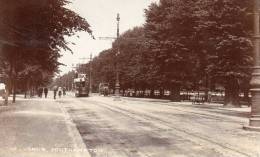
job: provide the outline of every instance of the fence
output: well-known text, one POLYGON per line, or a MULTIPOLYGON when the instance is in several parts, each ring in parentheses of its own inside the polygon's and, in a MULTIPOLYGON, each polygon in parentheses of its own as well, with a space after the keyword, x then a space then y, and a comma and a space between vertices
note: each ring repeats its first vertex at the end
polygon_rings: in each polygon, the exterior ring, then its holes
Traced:
MULTIPOLYGON (((206 99, 206 96, 204 91, 181 91, 180 93, 180 97, 181 101, 189 101, 193 102, 195 101, 204 102, 206 101, 210 103, 219 103, 223 104, 224 102, 225 96, 225 92, 223 91, 216 91, 218 92, 212 91, 208 92, 208 99, 206 99)), ((154 91, 153 95, 151 92, 153 91, 149 90, 145 90, 143 91, 130 89, 125 91, 123 95, 123 96, 130 97, 141 97, 146 98, 171 99, 170 97, 170 93, 171 94, 169 90, 164 90, 162 96, 159 90, 154 90, 154 91)), ((243 105, 247 105, 249 106, 251 104, 250 99, 251 95, 249 93, 249 98, 246 97, 242 94, 240 94, 239 97, 240 103, 243 105)))

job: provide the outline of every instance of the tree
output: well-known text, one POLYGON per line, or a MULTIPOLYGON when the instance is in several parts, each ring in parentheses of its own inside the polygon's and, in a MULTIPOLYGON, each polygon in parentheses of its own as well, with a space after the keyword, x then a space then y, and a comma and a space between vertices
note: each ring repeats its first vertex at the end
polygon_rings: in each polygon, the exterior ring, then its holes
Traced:
POLYGON ((91 30, 89 29, 89 25, 85 20, 75 13, 64 6, 70 2, 63 0, 42 0, 40 3, 33 0, 0 0, 1 9, 0 14, 1 14, 0 21, 0 32, 1 42, 0 49, 1 55, 4 60, 9 66, 8 78, 9 77, 8 89, 10 89, 15 83, 19 73, 26 73, 31 74, 30 72, 26 72, 27 69, 30 70, 36 65, 43 70, 41 72, 53 73, 57 71, 57 66, 61 64, 57 61, 60 56, 59 50, 63 49, 71 51, 67 44, 68 43, 64 38, 64 36, 69 36, 74 35, 75 31, 88 31, 91 35, 91 30))
POLYGON ((251 32, 252 30, 250 18, 249 19, 248 14, 252 6, 252 1, 234 0, 224 1, 226 0, 206 1, 202 1, 202 0, 197 2, 202 9, 197 12, 200 17, 200 21, 198 21, 198 32, 202 33, 204 43, 204 47, 208 55, 208 63, 206 67, 206 70, 215 81, 225 87, 225 105, 239 106, 239 93, 242 82, 247 82, 248 86, 248 80, 250 80, 251 71, 250 68, 252 64, 252 44, 250 40, 251 32))
POLYGON ((180 89, 187 87, 191 79, 194 66, 196 64, 196 60, 194 60, 194 51, 197 49, 194 49, 194 34, 196 33, 195 28, 196 16, 194 16, 194 7, 195 1, 185 0, 161 0, 159 4, 152 3, 149 8, 145 12, 146 16, 145 31, 146 37, 148 40, 150 53, 151 69, 150 73, 153 81, 162 89, 170 89, 173 97, 177 102, 180 98, 180 89))
POLYGON ((111 50, 113 49, 109 49, 101 52, 98 57, 95 57, 92 62, 92 66, 93 72, 92 70, 93 83, 92 81, 94 87, 98 88, 99 83, 109 83, 110 88, 113 89, 114 89, 115 81, 115 60, 115 51, 111 50))
POLYGON ((115 46, 113 48, 115 52, 119 47, 120 54, 116 57, 118 57, 118 66, 120 74, 120 84, 122 89, 134 88, 135 89, 144 90, 149 87, 146 81, 146 70, 147 68, 145 59, 144 55, 146 50, 147 50, 146 41, 143 27, 136 27, 132 29, 125 32, 115 41, 113 45, 115 46))

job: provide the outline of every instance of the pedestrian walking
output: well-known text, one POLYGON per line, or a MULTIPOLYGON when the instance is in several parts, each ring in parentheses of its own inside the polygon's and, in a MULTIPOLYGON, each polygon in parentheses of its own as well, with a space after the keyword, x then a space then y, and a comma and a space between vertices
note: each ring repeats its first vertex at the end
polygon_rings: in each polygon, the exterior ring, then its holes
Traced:
POLYGON ((45 98, 47 98, 48 92, 48 88, 46 86, 44 89, 45 98))
POLYGON ((59 98, 61 98, 62 92, 62 87, 60 87, 59 86, 58 91, 59 98))
POLYGON ((39 89, 39 97, 42 98, 43 92, 43 88, 41 86, 39 89))
POLYGON ((39 89, 38 87, 37 92, 38 97, 40 97, 40 87, 39 89))
POLYGON ((63 87, 63 96, 67 95, 66 94, 66 87, 63 87))
POLYGON ((0 84, 0 95, 4 100, 5 96, 6 90, 5 92, 6 87, 5 84, 1 83, 0 84))
POLYGON ((56 86, 53 87, 54 95, 54 99, 56 99, 57 91, 58 91, 58 87, 56 86))

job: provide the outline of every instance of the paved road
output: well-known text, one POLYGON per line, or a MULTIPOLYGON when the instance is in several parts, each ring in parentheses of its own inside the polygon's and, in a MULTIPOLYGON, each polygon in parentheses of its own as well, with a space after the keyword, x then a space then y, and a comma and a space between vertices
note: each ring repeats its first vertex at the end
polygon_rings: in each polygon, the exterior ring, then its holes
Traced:
POLYGON ((248 122, 249 109, 230 110, 222 108, 216 105, 192 105, 189 103, 174 103, 152 102, 137 100, 133 101, 126 99, 122 101, 115 101, 110 97, 104 97, 95 96, 87 98, 69 98, 58 100, 64 107, 69 114, 76 125, 92 157, 194 157, 250 157, 258 157, 260 153, 260 133, 244 131, 241 127, 248 122))

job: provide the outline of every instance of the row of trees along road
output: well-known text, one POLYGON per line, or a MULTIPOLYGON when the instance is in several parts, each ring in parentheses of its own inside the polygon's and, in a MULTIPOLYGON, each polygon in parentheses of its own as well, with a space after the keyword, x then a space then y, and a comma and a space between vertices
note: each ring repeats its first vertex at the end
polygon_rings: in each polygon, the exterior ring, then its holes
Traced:
POLYGON ((225 105, 239 105, 238 98, 239 91, 242 87, 249 88, 248 83, 250 79, 250 67, 252 63, 252 45, 250 39, 252 19, 248 13, 252 12, 252 1, 234 0, 218 0, 214 1, 202 0, 161 0, 159 5, 152 4, 146 12, 147 21, 144 27, 146 36, 149 44, 149 48, 152 58, 153 67, 157 67, 157 71, 154 76, 161 76, 162 82, 161 87, 168 88, 173 91, 174 95, 178 96, 181 88, 190 88, 197 89, 201 83, 205 86, 209 80, 213 84, 217 83, 225 87, 225 105))
POLYGON ((225 105, 234 105, 239 106, 239 92, 244 92, 248 97, 249 86, 249 82, 251 75, 251 67, 253 62, 252 51, 252 42, 249 40, 252 35, 252 12, 253 4, 252 0, 168 0, 160 0, 160 3, 153 3, 145 11, 146 21, 143 26, 132 29, 125 32, 113 43, 113 47, 100 53, 100 55, 94 58, 92 63, 93 67, 93 83, 95 87, 101 82, 108 82, 113 89, 115 82, 115 65, 118 64, 120 76, 120 85, 122 90, 130 89, 141 90, 148 89, 152 91, 157 90, 170 90, 172 100, 180 101, 180 90, 199 90, 204 89, 207 97, 208 90, 213 89, 216 84, 223 86, 225 89, 225 105), (119 47, 120 54, 115 56, 119 47))
POLYGON ((79 15, 65 7, 69 2, 66 0, 42 0, 38 1, 32 0, 0 0, 0 7, 1 5, 0 16, 0 66, 7 85, 7 95, 13 91, 13 102, 15 102, 16 91, 17 87, 21 88, 26 91, 28 91, 47 84, 58 70, 58 66, 62 64, 58 62, 58 58, 61 56, 60 51, 62 49, 67 50, 71 52, 64 37, 74 35, 76 31, 86 31, 92 34, 88 24, 85 19, 81 18, 79 15))

